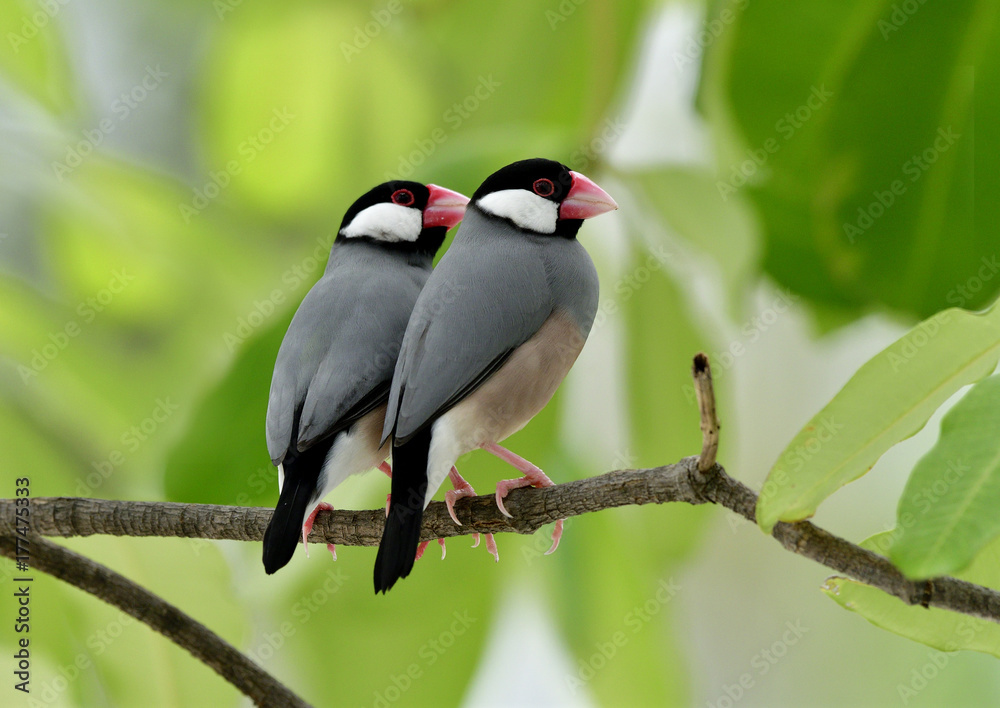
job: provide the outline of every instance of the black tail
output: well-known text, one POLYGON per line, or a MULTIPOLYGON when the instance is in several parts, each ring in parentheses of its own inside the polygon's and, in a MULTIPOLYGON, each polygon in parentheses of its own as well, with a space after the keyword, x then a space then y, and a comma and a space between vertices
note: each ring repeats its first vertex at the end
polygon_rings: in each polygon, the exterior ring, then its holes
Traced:
MULTIPOLYGON (((263 538, 263 563, 267 574, 272 574, 286 565, 294 554, 295 547, 301 536, 301 529, 309 508, 309 502, 316 490, 324 462, 337 436, 332 435, 304 451, 298 451, 293 444, 288 451, 283 462, 284 480, 278 502, 263 538)), ((291 440, 296 441, 298 427, 296 411, 296 422, 292 431, 291 440)))
POLYGON ((310 499, 316 488, 315 480, 308 480, 299 474, 286 474, 279 500, 265 533, 263 540, 263 563, 267 574, 272 574, 283 567, 290 561, 301 535, 302 526, 310 499))
POLYGON ((393 469, 390 506, 374 567, 374 584, 376 593, 385 593, 401 578, 406 577, 412 570, 419 541, 424 502, 427 486, 427 468, 431 434, 429 427, 416 434, 404 444, 393 448, 393 469))

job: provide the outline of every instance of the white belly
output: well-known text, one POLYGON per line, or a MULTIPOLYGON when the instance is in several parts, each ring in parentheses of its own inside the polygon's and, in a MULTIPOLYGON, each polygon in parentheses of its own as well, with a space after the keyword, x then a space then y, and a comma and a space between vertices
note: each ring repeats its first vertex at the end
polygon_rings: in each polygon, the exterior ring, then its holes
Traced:
POLYGON ((534 336, 513 352, 501 368, 464 399, 433 423, 428 465, 428 484, 425 508, 460 456, 487 443, 498 443, 521 429, 547 404, 577 358, 586 340, 572 317, 562 311, 552 314, 534 336))
POLYGON ((319 501, 351 475, 366 472, 376 467, 388 457, 390 442, 380 447, 379 444, 386 411, 386 405, 382 405, 364 416, 347 431, 338 434, 324 462, 314 501, 319 501))

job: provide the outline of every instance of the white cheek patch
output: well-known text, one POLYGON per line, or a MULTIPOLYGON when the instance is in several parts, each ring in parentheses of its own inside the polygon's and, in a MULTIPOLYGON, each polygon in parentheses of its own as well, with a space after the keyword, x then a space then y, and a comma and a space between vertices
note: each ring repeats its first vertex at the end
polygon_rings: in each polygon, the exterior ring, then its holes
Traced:
POLYGON ((347 238, 358 237, 368 237, 389 242, 416 241, 421 233, 423 218, 420 210, 412 207, 406 207, 390 203, 379 203, 362 210, 347 226, 341 229, 340 234, 347 238))
POLYGON ((558 204, 523 189, 509 189, 490 193, 477 201, 479 208, 492 215, 508 219, 521 228, 539 233, 550 234, 555 232, 558 216, 558 204))

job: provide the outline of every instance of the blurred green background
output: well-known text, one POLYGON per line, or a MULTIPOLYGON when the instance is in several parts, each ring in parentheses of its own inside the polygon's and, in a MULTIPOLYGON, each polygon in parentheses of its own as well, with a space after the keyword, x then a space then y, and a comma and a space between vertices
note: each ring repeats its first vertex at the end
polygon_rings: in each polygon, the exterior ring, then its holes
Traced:
MULTIPOLYGON (((278 494, 262 431, 271 366, 292 312, 322 269, 342 213, 369 186, 395 176, 437 182, 470 194, 487 174, 514 159, 547 155, 593 177, 619 201, 621 211, 586 224, 580 236, 600 270, 603 300, 585 352, 551 405, 508 444, 562 482, 614 468, 662 464, 697 452, 701 441, 688 364, 699 349, 712 356, 723 423, 721 461, 735 477, 757 486, 792 434, 869 358, 920 318, 949 306, 981 308, 1000 290, 996 225, 1000 208, 1000 6, 989 0, 867 2, 850 0, 628 3, 605 0, 516 0, 494 5, 435 0, 246 2, 6 0, 0 7, 0 424, 8 482, 28 474, 33 494, 271 506, 278 494)), ((720 509, 679 506, 616 509, 571 520, 558 553, 544 558, 549 534, 498 537, 500 564, 464 539, 451 540, 443 563, 432 546, 412 576, 384 598, 370 592, 374 549, 341 548, 336 564, 318 546, 272 578, 263 575, 258 545, 169 539, 76 539, 65 543, 140 582, 215 629, 315 705, 768 706, 997 705, 1000 695, 995 659, 973 654, 940 655, 845 613, 817 591, 826 574, 720 509)), ((188 706, 245 704, 234 689, 167 641, 93 598, 46 577, 37 577, 33 597, 33 705, 188 706)), ((872 472, 825 503, 816 521, 854 541, 890 527, 906 474, 937 435, 939 413, 921 434, 893 449, 872 472)), ((330 499, 339 508, 378 508, 389 486, 381 474, 345 483, 330 499)), ((481 493, 511 473, 495 458, 475 452, 459 468, 481 493)), ((30 705, 6 685, 3 704, 30 705)), ((3 617, 14 617, 10 593, 2 591, 3 617)))

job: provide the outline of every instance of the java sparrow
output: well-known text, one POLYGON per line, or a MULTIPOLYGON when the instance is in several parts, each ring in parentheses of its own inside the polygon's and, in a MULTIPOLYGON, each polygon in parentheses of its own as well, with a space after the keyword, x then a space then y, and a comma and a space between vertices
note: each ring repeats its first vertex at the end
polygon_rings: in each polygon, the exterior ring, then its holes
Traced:
POLYGON ((469 198, 442 187, 407 181, 390 181, 372 188, 348 209, 338 231, 325 272, 301 302, 280 345, 273 373, 266 416, 266 437, 269 453, 279 472, 279 499, 263 540, 263 565, 270 575, 290 562, 300 532, 304 543, 313 522, 320 500, 349 476, 380 466, 387 473, 388 444, 380 439, 391 377, 406 326, 417 297, 432 270, 432 261, 449 228, 460 222, 469 198))
MULTIPOLYGON (((375 563, 374 582, 376 593, 385 592, 412 570, 424 510, 460 455, 480 447, 515 465, 526 476, 498 484, 496 501, 506 515, 502 500, 510 488, 553 484, 539 468, 497 444, 521 428, 547 404, 580 352, 592 326, 598 305, 598 276, 589 255, 576 238, 583 220, 618 208, 614 200, 591 180, 559 163, 543 158, 512 163, 489 176, 474 194, 453 243, 428 280, 410 317, 392 380, 381 441, 394 437, 391 505, 375 563)), ((559 520, 553 535, 553 551, 563 528, 559 520)))

